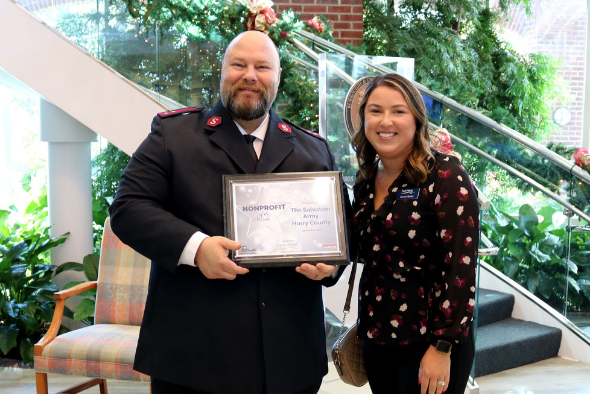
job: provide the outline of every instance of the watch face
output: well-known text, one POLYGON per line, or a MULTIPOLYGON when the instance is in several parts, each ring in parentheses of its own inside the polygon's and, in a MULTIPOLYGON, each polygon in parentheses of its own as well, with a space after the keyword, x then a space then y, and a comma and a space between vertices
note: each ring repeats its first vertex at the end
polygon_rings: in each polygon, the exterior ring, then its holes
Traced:
POLYGON ((439 352, 446 353, 450 352, 452 345, 451 343, 445 341, 439 340, 436 346, 436 348, 439 352))

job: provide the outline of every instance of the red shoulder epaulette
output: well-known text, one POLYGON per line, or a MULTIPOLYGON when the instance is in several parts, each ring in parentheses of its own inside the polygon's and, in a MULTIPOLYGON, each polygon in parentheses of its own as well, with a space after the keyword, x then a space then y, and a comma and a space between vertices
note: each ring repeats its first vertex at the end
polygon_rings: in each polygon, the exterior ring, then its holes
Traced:
POLYGON ((323 138, 320 134, 303 128, 295 124, 289 120, 287 119, 283 119, 284 122, 297 129, 304 131, 309 134, 313 136, 323 140, 323 138))
POLYGON ((191 107, 189 108, 183 108, 175 110, 173 110, 165 112, 158 113, 158 117, 164 118, 178 115, 185 114, 202 111, 205 107, 191 107))

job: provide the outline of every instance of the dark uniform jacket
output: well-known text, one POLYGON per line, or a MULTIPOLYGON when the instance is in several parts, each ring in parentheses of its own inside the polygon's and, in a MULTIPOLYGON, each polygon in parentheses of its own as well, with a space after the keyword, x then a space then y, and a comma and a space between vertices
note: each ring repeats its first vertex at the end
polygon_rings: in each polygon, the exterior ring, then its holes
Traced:
POLYGON ((269 125, 258 164, 254 163, 246 141, 220 101, 211 111, 194 110, 178 114, 155 116, 151 133, 135 152, 124 173, 115 199, 110 209, 113 230, 123 242, 152 260, 149 290, 134 366, 137 371, 180 385, 211 393, 252 393, 285 394, 299 391, 319 381, 327 372, 322 285, 332 285, 334 280, 313 281, 296 272, 293 267, 254 269, 232 281, 207 279, 196 266, 176 265, 190 237, 198 230, 212 236, 224 236, 222 174, 327 171, 335 170, 334 159, 325 140, 295 127, 284 127, 280 118, 271 110, 269 125))

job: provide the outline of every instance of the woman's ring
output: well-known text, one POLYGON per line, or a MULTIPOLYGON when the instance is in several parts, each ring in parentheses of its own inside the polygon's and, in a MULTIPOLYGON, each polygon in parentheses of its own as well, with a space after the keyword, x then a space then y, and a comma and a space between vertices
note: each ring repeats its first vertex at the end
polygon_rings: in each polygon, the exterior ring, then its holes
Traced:
POLYGON ((437 381, 437 384, 439 384, 443 386, 445 385, 445 382, 443 381, 437 381))

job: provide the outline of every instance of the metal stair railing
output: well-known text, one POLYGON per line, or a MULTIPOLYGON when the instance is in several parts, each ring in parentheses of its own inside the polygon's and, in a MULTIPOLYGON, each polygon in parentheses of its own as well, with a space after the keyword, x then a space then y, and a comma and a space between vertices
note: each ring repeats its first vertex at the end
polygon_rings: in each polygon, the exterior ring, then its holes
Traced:
MULTIPOLYGON (((418 82, 413 82, 421 93, 453 109, 488 127, 498 133, 502 134, 558 166, 585 183, 590 185, 590 175, 581 168, 542 145, 508 127, 493 120, 471 108, 467 107, 444 95, 433 91, 418 82)), ((356 56, 357 54, 349 50, 306 31, 300 30, 294 34, 309 40, 314 44, 323 46, 337 53, 344 54, 350 56, 356 56)), ((387 67, 367 61, 367 65, 384 73, 395 73, 395 71, 387 67)), ((299 42, 298 47, 304 43, 299 42)))

